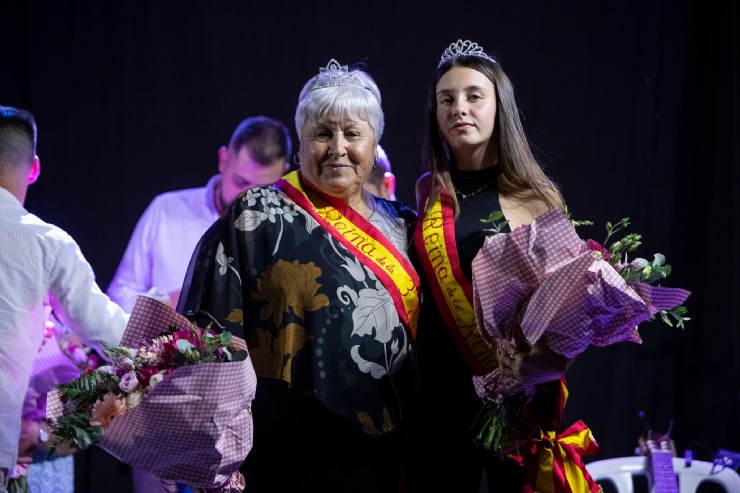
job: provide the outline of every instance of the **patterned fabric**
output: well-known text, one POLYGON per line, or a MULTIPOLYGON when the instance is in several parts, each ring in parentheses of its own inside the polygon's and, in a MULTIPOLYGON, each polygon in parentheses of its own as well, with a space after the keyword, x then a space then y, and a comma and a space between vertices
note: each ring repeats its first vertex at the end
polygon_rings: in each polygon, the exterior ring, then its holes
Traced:
POLYGON ((673 308, 681 304, 690 293, 686 290, 625 281, 613 266, 582 247, 583 242, 561 209, 553 208, 536 219, 529 225, 506 234, 489 238, 473 261, 474 304, 483 336, 493 343, 502 339, 512 340, 518 327, 531 346, 541 339, 552 350, 569 358, 575 357, 591 345, 604 346, 623 341, 642 342, 635 326, 647 320, 659 310, 673 308))
MULTIPOLYGON (((240 465, 252 447, 252 418, 250 406, 255 394, 256 378, 249 358, 234 362, 214 362, 176 368, 144 397, 140 404, 112 421, 98 444, 113 456, 130 465, 145 469, 160 478, 184 482, 193 486, 208 488, 223 484, 240 465)), ((181 327, 190 326, 190 321, 159 301, 139 295, 122 340, 122 345, 137 349, 172 326, 181 327)), ((53 420, 62 414, 63 408, 57 394, 49 394, 46 416, 53 420)), ((245 343, 234 338, 234 344, 243 348, 245 343)))
POLYGON ((30 493, 74 493, 74 461, 73 456, 62 457, 31 464, 29 466, 27 478, 30 493))
MULTIPOLYGON (((399 425, 413 376, 410 334, 402 323, 388 290, 368 266, 341 244, 306 211, 289 198, 275 185, 249 190, 234 202, 226 213, 203 237, 192 259, 178 310, 202 325, 210 323, 246 339, 258 378, 283 381, 292 391, 318 399, 327 409, 347 419, 368 435, 379 435, 394 429, 399 425)), ((397 217, 405 238, 413 224, 414 212, 397 202, 388 202, 397 217)), ((273 398, 266 386, 256 400, 273 398)), ((278 410, 300 416, 300 410, 278 410)), ((277 427, 292 425, 287 423, 272 423, 277 427)))
MULTIPOLYGON (((23 418, 37 421, 44 419, 46 414, 46 399, 47 393, 53 390, 56 384, 65 383, 78 377, 82 371, 61 349, 59 339, 55 331, 51 331, 44 339, 35 359, 27 393, 24 400, 23 418)), ((63 329, 59 329, 60 336, 63 329)))

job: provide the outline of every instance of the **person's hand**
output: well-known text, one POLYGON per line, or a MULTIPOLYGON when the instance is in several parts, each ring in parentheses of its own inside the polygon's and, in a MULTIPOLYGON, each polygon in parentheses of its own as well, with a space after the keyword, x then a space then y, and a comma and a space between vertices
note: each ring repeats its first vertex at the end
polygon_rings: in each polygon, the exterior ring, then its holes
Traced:
POLYGON ((171 307, 172 307, 172 299, 170 295, 161 291, 156 287, 152 287, 146 292, 141 294, 141 295, 149 297, 161 302, 171 307))
POLYGON ((178 304, 179 299, 181 292, 181 290, 175 290, 177 291, 172 291, 168 293, 169 298, 171 303, 171 307, 176 308, 178 304))
POLYGON ((70 455, 78 451, 78 448, 74 447, 71 442, 60 443, 60 439, 55 435, 50 433, 49 449, 53 449, 53 457, 61 457, 70 455))
POLYGON ((18 463, 25 463, 20 460, 24 458, 30 459, 41 446, 38 422, 26 419, 22 419, 18 451, 19 458, 18 463))
POLYGON ((505 386, 501 391, 511 391, 523 387, 528 387, 538 384, 558 380, 565 372, 572 361, 550 350, 545 344, 538 342, 528 351, 520 351, 515 345, 505 341, 498 349, 499 367, 504 377, 509 378, 511 383, 505 386))

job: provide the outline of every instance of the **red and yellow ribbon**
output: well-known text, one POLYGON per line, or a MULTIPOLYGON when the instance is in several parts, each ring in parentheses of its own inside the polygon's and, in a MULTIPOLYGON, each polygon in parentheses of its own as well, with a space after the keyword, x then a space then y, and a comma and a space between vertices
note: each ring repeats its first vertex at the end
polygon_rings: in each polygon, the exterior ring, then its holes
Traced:
MULTIPOLYGON (((484 341, 479 332, 472 303, 473 297, 472 285, 460 268, 455 239, 454 216, 450 199, 442 189, 438 198, 419 221, 415 233, 415 245, 439 309, 458 348, 474 374, 479 375, 486 374, 498 367, 496 351, 484 341)), ((426 205, 426 197, 422 203, 426 205)))
POLYGON ((341 243, 365 265, 369 267, 387 289, 404 324, 415 338, 420 302, 419 276, 411 265, 380 231, 361 215, 344 202, 321 192, 301 177, 300 172, 294 171, 285 176, 275 184, 292 200, 306 211, 337 240, 341 243), (304 186, 309 187, 319 198, 322 203, 314 204, 306 194, 304 186))
POLYGON ((558 436, 554 431, 542 432, 538 439, 532 439, 522 446, 524 463, 528 465, 527 480, 522 493, 578 493, 587 492, 596 493, 600 491, 599 485, 595 483, 586 468, 581 456, 595 454, 598 450, 598 446, 589 428, 582 421, 578 421, 558 436))

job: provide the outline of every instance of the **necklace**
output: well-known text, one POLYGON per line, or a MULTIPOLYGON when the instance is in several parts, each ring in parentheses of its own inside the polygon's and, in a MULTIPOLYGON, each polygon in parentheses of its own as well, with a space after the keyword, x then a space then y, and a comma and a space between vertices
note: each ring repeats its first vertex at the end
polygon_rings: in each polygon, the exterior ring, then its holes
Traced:
POLYGON ((368 193, 369 197, 372 202, 372 210, 370 214, 367 219, 369 221, 372 219, 375 214, 377 206, 375 197, 371 194, 368 193))
POLYGON ((466 199, 477 194, 485 189, 491 185, 494 181, 498 179, 498 177, 494 177, 493 179, 487 182, 482 186, 474 191, 466 194, 459 191, 456 185, 453 185, 455 192, 459 197, 461 201, 466 199))

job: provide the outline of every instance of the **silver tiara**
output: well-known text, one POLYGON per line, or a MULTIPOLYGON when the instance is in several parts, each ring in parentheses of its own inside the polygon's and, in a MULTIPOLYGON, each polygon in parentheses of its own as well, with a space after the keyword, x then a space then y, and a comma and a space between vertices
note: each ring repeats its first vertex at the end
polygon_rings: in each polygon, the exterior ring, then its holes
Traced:
POLYGON ((450 44, 445 50, 441 57, 438 67, 442 65, 448 59, 459 56, 474 56, 486 59, 494 63, 498 63, 494 59, 484 52, 482 47, 476 43, 469 40, 461 40, 459 39, 455 42, 450 44))
POLYGON ((308 91, 310 92, 318 89, 335 86, 347 86, 351 87, 364 88, 364 86, 358 77, 349 71, 348 65, 341 66, 335 59, 331 59, 328 63, 326 67, 320 67, 318 75, 314 77, 308 91))

